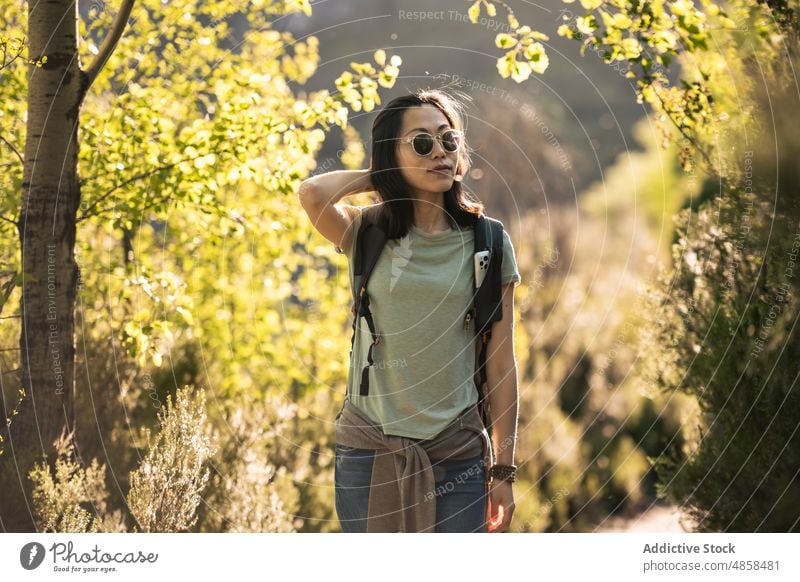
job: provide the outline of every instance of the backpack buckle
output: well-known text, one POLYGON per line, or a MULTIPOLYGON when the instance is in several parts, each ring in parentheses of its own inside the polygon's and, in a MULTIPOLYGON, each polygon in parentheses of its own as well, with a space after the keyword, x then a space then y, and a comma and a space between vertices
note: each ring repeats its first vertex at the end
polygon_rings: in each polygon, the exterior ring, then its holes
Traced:
POLYGON ((468 329, 474 317, 475 309, 473 306, 467 313, 464 320, 464 329, 468 329))

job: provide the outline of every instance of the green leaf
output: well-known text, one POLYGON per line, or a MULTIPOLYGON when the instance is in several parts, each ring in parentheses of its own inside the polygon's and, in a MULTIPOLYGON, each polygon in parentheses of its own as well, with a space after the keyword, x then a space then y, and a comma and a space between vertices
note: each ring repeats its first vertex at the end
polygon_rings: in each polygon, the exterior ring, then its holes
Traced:
POLYGON ((470 7, 468 10, 468 17, 472 23, 477 23, 480 15, 481 0, 476 0, 470 7))
POLYGON ((514 46, 518 43, 512 35, 505 33, 496 34, 495 43, 498 48, 506 49, 514 46))

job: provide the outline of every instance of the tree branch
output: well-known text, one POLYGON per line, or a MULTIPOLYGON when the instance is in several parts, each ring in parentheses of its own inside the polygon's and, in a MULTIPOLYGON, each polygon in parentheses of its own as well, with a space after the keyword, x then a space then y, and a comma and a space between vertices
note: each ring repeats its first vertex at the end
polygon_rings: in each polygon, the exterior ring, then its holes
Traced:
MULTIPOLYGON (((15 146, 0 134, 0 140, 6 144, 12 151, 16 156, 24 168, 24 159, 18 150, 14 147, 15 146)), ((0 220, 7 222, 15 226, 19 226, 18 225, 17 221, 6 217, 7 216, 0 215, 0 220)))
POLYGON ((12 41, 15 40, 19 42, 16 52, 10 60, 8 60, 8 48, 9 40, 7 39, 0 40, 0 46, 2 46, 3 54, 2 61, 0 61, 0 71, 11 65, 15 61, 20 58, 23 50, 24 45, 24 41, 21 37, 16 39, 11 39, 12 41))
POLYGON ((149 171, 138 174, 116 185, 97 198, 76 220, 77 223, 87 218, 92 215, 91 212, 97 205, 110 196, 116 191, 122 187, 141 179, 149 177, 157 173, 171 168, 187 160, 179 160, 179 161, 162 166, 149 171))
POLYGON ((24 167, 24 159, 18 150, 5 138, 1 135, 0 136, 0 140, 2 140, 12 151, 23 165, 24 167))
POLYGON ((706 152, 694 138, 687 133, 673 116, 662 97, 659 90, 653 85, 653 91, 658 98, 664 112, 668 118, 684 138, 691 143, 694 147, 702 156, 706 163, 709 170, 714 171, 714 166, 710 158, 706 152))
POLYGON ((17 221, 15 220, 2 215, 0 215, 0 220, 4 221, 16 227, 20 226, 19 225, 17 221))
POLYGON ((102 43, 98 53, 95 58, 86 70, 87 83, 85 89, 87 91, 92 84, 110 56, 113 52, 127 24, 135 0, 123 0, 120 8, 112 24, 110 29, 102 43))
POLYGON ((215 148, 208 152, 203 153, 176 161, 133 176, 116 185, 107 191, 90 204, 86 210, 75 220, 79 222, 92 215, 92 210, 116 191, 122 187, 138 180, 146 178, 163 171, 168 170, 182 163, 191 161, 203 157, 212 153, 217 155, 221 155, 221 148, 215 148))

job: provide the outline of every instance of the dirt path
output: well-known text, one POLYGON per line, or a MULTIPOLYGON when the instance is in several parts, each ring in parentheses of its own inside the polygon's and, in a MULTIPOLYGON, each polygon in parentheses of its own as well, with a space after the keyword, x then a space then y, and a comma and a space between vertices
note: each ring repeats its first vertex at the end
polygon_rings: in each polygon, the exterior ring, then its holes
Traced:
POLYGON ((654 505, 635 517, 626 518, 618 517, 611 518, 593 531, 598 532, 625 532, 648 533, 654 532, 671 533, 683 533, 687 531, 680 523, 686 524, 689 528, 690 522, 687 516, 683 515, 677 507, 672 506, 654 505))

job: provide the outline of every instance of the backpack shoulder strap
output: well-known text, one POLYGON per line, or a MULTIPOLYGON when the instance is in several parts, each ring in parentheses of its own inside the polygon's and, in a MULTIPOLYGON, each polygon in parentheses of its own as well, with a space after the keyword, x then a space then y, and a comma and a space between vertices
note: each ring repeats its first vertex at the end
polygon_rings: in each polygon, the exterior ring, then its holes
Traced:
POLYGON ((360 318, 364 317, 367 322, 373 341, 369 348, 367 360, 367 365, 363 368, 359 391, 360 396, 367 396, 369 392, 369 369, 374 364, 373 355, 373 347, 378 344, 380 337, 377 332, 369 306, 369 296, 366 290, 369 279, 387 241, 388 222, 382 204, 366 207, 362 211, 361 223, 357 234, 353 270, 353 334, 351 340, 351 349, 354 344, 360 318))
MULTIPOLYGON (((476 292, 473 308, 478 346, 478 354, 474 379, 478 395, 478 407, 491 443, 492 435, 491 411, 489 405, 486 366, 488 344, 491 337, 492 326, 495 321, 502 320, 502 287, 501 282, 503 251, 503 223, 484 215, 478 218, 475 225, 474 248, 476 253, 485 250, 491 250, 488 270, 483 282, 476 292)), ((490 446, 490 458, 494 464, 494 453, 490 446)))
POLYGON ((475 252, 491 250, 488 272, 480 288, 476 291, 475 302, 475 310, 476 332, 480 334, 491 333, 491 324, 502 319, 502 295, 501 282, 503 251, 503 223, 487 216, 481 216, 476 223, 474 239, 475 243, 475 252))
POLYGON ((370 276, 381 254, 387 240, 387 222, 382 209, 382 205, 374 205, 362 209, 361 221, 358 233, 356 233, 356 242, 353 271, 354 279, 354 308, 358 305, 359 296, 366 287, 370 276))

